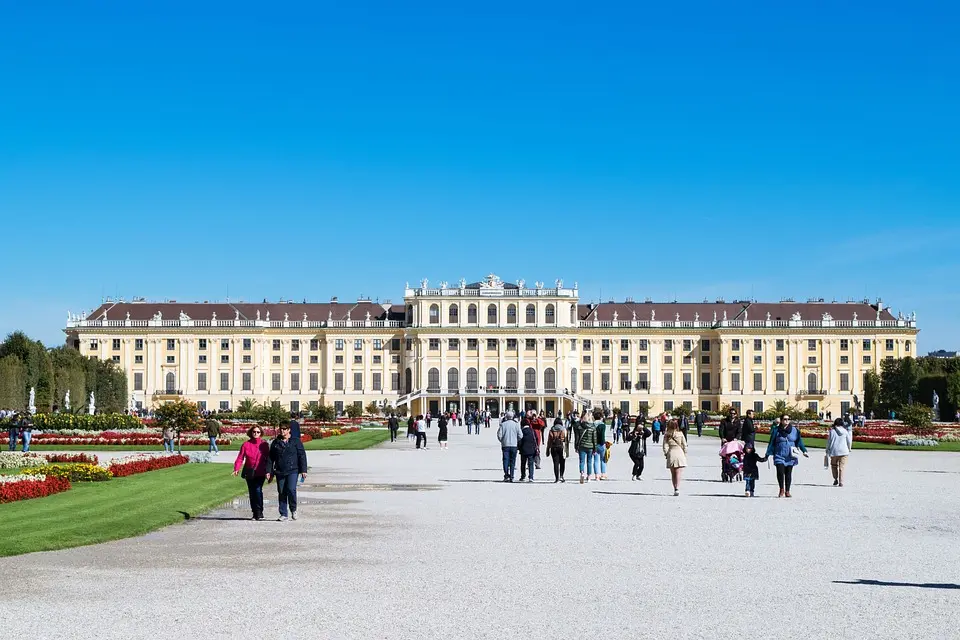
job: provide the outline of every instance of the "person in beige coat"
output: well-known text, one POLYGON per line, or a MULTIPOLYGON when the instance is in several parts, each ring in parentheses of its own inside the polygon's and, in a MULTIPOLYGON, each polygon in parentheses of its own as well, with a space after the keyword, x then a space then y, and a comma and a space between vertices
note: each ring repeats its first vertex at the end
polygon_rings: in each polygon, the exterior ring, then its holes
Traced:
POLYGON ((670 420, 667 425, 663 443, 663 450, 666 460, 666 466, 670 470, 674 491, 674 496, 679 496, 679 483, 681 478, 682 470, 687 465, 686 456, 687 446, 686 439, 676 420, 670 420))

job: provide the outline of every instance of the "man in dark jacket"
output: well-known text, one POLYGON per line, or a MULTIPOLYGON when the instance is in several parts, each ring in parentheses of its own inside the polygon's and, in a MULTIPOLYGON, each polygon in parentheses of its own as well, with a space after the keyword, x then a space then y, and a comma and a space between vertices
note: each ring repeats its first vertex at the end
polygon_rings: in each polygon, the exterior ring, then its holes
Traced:
POLYGON ((298 414, 291 412, 291 419, 289 423, 290 428, 291 432, 291 437, 297 440, 301 440, 301 428, 299 423, 297 419, 299 417, 298 414))
POLYGON ((740 422, 737 418, 737 413, 735 409, 731 408, 727 417, 722 420, 719 427, 719 434, 722 440, 727 442, 739 439, 741 426, 740 422))
POLYGON ((756 429, 754 423, 754 414, 753 410, 748 410, 745 417, 742 422, 741 426, 740 439, 744 441, 746 445, 752 446, 755 441, 756 429))
POLYGON ((388 427, 390 431, 390 441, 394 443, 397 439, 397 437, 399 426, 399 421, 395 414, 391 413, 388 422, 388 427))
POLYGON ((702 431, 706 421, 706 413, 703 411, 701 411, 696 414, 695 421, 697 432, 698 437, 702 437, 702 431))
POLYGON ((521 431, 522 436, 519 445, 519 449, 521 460, 521 473, 520 482, 528 479, 529 483, 534 481, 534 475, 535 461, 539 451, 537 436, 534 426, 528 418, 521 431))
POLYGON ((289 424, 279 427, 280 435, 271 442, 266 477, 269 483, 275 476, 278 485, 280 521, 287 521, 289 508, 289 518, 297 519, 296 511, 297 509, 296 494, 298 474, 301 480, 305 480, 307 472, 307 460, 305 450, 300 439, 291 437, 291 428, 289 424))

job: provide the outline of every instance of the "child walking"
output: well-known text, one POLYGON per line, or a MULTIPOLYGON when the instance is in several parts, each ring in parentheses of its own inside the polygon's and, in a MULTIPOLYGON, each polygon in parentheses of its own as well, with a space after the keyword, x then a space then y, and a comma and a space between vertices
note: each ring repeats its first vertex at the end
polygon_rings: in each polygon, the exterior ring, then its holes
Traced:
POLYGON ((748 442, 744 448, 743 455, 743 472, 745 483, 745 497, 753 497, 754 495, 756 481, 759 477, 758 462, 766 462, 768 458, 767 456, 760 457, 756 451, 752 442, 748 442))

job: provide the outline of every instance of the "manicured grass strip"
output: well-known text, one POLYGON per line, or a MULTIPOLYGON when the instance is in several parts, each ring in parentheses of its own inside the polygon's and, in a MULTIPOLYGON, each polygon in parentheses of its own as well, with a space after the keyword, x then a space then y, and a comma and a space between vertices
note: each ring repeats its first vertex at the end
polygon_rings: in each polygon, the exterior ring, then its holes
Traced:
POLYGON ((186 513, 193 516, 221 505, 246 492, 246 483, 231 475, 232 469, 229 465, 213 464, 189 464, 96 483, 75 483, 69 491, 51 496, 0 505, 0 557, 93 544, 141 535, 171 524, 184 521, 186 513))
MULTIPOLYGON (((860 442, 854 439, 853 448, 857 450, 876 450, 909 451, 921 452, 926 451, 955 452, 960 452, 960 442, 941 442, 938 446, 928 447, 906 446, 867 442, 860 442)), ((827 439, 805 438, 804 443, 808 449, 825 449, 827 439)), ((756 434, 756 442, 769 442, 769 434, 756 434)), ((702 433, 706 436, 718 436, 717 429, 704 429, 702 433)), ((688 437, 696 438, 695 428, 688 432, 688 437)))
POLYGON ((357 432, 347 433, 340 436, 318 440, 313 440, 304 444, 304 448, 309 451, 322 450, 361 450, 377 445, 389 439, 389 430, 375 429, 373 430, 362 430, 357 432))

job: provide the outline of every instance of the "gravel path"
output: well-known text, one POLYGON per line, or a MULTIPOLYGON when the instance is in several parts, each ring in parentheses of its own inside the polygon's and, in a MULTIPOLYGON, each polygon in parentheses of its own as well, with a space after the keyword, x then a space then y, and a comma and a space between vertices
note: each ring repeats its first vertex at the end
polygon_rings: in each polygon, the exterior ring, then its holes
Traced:
MULTIPOLYGON (((774 638, 956 638, 956 614, 960 600, 960 552, 955 544, 960 528, 956 496, 960 481, 958 454, 858 451, 850 458, 848 487, 835 489, 816 452, 797 469, 794 499, 776 499, 775 471, 762 465, 757 498, 743 498, 742 484, 720 484, 716 439, 693 438, 682 496, 674 498, 662 457, 652 445, 643 481, 631 482, 626 446, 618 445, 611 460, 611 481, 578 485, 574 457, 564 485, 555 485, 547 463, 535 484, 503 484, 495 428, 471 437, 454 428, 449 451, 437 450, 433 428, 428 451, 416 451, 408 440, 358 452, 309 452, 311 469, 298 522, 249 522, 243 503, 137 539, 77 549, 0 559, 0 612, 4 637, 115 638, 390 638, 774 638)), ((234 454, 223 453, 218 461, 231 463, 234 454)))

